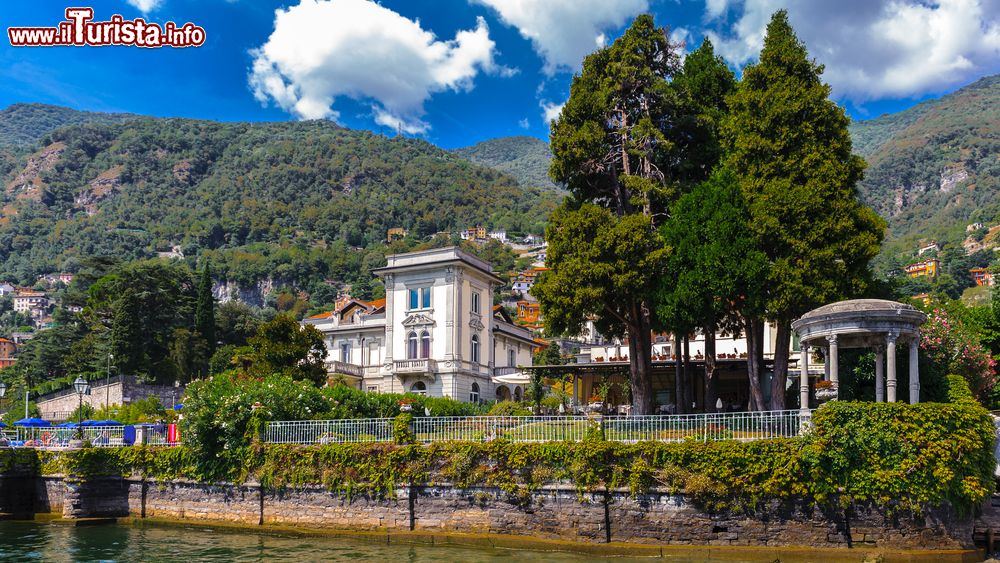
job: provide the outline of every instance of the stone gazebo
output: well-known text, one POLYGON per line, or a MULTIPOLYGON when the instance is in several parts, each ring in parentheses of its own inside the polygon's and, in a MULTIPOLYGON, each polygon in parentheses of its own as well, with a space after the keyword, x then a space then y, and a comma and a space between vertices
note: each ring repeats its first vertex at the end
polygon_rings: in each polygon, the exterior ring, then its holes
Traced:
POLYGON ((919 328, 927 319, 926 315, 910 305, 893 301, 873 299, 856 299, 827 304, 807 313, 793 323, 792 328, 799 336, 801 347, 800 408, 807 408, 809 403, 808 352, 811 346, 825 349, 828 377, 835 391, 839 385, 838 352, 840 348, 872 348, 876 355, 876 402, 895 402, 897 385, 896 362, 896 343, 909 343, 909 373, 910 403, 918 403, 920 388, 918 366, 919 328))

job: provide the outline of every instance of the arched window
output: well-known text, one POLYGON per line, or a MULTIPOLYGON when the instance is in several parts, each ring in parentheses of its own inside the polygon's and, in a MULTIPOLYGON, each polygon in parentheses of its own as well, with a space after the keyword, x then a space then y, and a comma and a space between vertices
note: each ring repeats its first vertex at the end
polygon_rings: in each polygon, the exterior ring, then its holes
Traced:
POLYGON ((512 367, 516 366, 516 353, 514 349, 509 349, 508 352, 508 366, 512 367))
POLYGON ((480 341, 478 335, 472 335, 471 345, 472 349, 471 354, 471 361, 475 363, 480 363, 480 341))
POLYGON ((411 386, 411 392, 421 395, 426 396, 427 392, 427 388, 425 383, 421 381, 418 381, 411 386))
POLYGON ((522 399, 522 392, 520 387, 515 387, 514 396, 514 400, 517 401, 521 401, 522 399))
POLYGON ((407 340, 407 359, 414 359, 418 358, 418 339, 417 335, 415 331, 411 331, 408 335, 407 340))
POLYGON ((430 334, 427 330, 423 330, 421 334, 420 341, 420 358, 429 358, 430 356, 431 339, 430 334))
POLYGON ((470 402, 475 403, 479 403, 480 393, 480 388, 477 382, 473 382, 471 387, 470 398, 470 402))

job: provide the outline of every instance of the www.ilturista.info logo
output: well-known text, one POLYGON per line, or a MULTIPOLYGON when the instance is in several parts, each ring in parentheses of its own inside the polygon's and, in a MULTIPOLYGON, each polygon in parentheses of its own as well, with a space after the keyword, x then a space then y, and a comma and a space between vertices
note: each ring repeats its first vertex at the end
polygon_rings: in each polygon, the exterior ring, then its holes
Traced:
POLYGON ((29 46, 134 46, 150 48, 163 47, 183 47, 200 46, 205 43, 206 34, 203 28, 189 22, 179 27, 173 22, 167 22, 162 25, 146 21, 141 18, 126 20, 120 15, 113 15, 109 21, 93 22, 94 12, 92 8, 74 7, 65 9, 66 20, 53 27, 9 27, 7 31, 11 45, 16 47, 29 46))

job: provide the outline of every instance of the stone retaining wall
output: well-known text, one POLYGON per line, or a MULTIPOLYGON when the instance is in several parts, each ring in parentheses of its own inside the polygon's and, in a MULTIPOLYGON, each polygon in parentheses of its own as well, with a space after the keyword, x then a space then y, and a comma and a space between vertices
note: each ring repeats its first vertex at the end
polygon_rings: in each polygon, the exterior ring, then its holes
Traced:
POLYGON ((28 502, 20 490, 34 491, 31 511, 60 512, 69 518, 125 516, 224 522, 250 526, 265 525, 334 530, 395 532, 456 533, 523 536, 586 543, 620 542, 638 544, 667 545, 798 546, 843 548, 858 547, 889 549, 973 549, 973 517, 960 517, 946 510, 933 511, 920 518, 887 514, 870 508, 855 507, 847 511, 824 511, 804 503, 772 503, 752 512, 708 512, 683 496, 664 491, 634 496, 625 491, 579 495, 572 487, 555 486, 516 498, 493 488, 399 487, 390 496, 344 495, 317 488, 263 491, 256 485, 207 484, 185 481, 162 482, 117 478, 93 479, 83 482, 51 476, 37 479, 34 487, 20 485, 0 476, 0 508, 28 502))

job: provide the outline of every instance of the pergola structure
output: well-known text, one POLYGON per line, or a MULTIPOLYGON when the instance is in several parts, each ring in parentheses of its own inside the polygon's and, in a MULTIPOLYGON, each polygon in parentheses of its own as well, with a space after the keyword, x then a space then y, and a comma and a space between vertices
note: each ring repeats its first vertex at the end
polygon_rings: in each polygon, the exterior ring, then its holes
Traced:
POLYGON ((808 351, 812 346, 826 349, 827 374, 835 391, 839 385, 838 351, 842 348, 871 348, 876 352, 876 402, 895 402, 897 398, 896 349, 898 343, 909 343, 909 395, 911 403, 919 402, 919 385, 918 356, 920 335, 919 328, 927 319, 926 315, 912 306, 894 301, 871 299, 858 299, 833 303, 814 309, 792 323, 792 328, 799 336, 801 348, 800 406, 807 409, 809 403, 808 364, 808 351))

